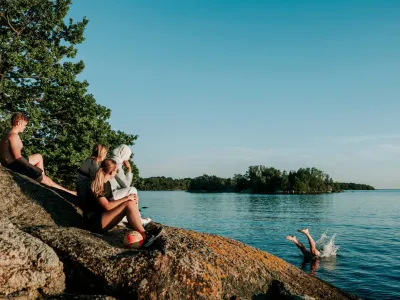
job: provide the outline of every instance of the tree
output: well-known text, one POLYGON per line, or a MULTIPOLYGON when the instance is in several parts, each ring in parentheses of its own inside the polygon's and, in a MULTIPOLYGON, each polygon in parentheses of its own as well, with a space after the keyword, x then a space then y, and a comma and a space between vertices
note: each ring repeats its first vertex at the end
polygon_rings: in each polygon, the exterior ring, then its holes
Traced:
POLYGON ((247 180, 246 176, 239 174, 234 174, 234 176, 232 180, 233 182, 234 187, 236 192, 241 192, 247 190, 248 188, 249 181, 247 180))
POLYGON ((289 192, 290 188, 289 183, 289 176, 287 172, 288 171, 283 171, 282 176, 281 191, 284 192, 289 192))
POLYGON ((190 181, 188 189, 190 191, 194 191, 215 192, 226 192, 227 188, 233 190, 230 185, 231 184, 230 180, 227 187, 226 183, 226 179, 215 176, 210 176, 206 174, 203 175, 195 178, 194 178, 190 181))
POLYGON ((84 41, 84 29, 88 22, 86 18, 76 23, 71 19, 65 21, 72 0, 0 0, 0 129, 5 128, 11 114, 18 111, 26 112, 31 120, 23 141, 27 153, 40 152, 44 156, 48 174, 61 183, 71 185, 74 179, 75 172, 80 163, 88 156, 93 145, 97 143, 107 144, 111 148, 121 144, 133 145, 138 136, 112 130, 109 121, 111 110, 96 103, 93 95, 87 93, 88 82, 76 78, 84 69, 84 62, 74 60, 77 54, 76 46, 84 41))

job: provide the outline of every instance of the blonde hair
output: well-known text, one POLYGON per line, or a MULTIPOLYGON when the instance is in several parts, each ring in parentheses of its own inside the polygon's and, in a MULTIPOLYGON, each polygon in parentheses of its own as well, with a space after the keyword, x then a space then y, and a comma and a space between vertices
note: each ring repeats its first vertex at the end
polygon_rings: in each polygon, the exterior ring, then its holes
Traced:
POLYGON ((93 148, 91 157, 98 163, 102 162, 101 161, 102 156, 103 156, 107 153, 108 149, 104 144, 96 144, 93 148))
POLYGON ((102 196, 104 196, 104 185, 105 181, 104 180, 105 175, 107 174, 111 175, 114 170, 115 170, 117 165, 115 161, 112 159, 105 159, 101 164, 99 168, 96 173, 96 176, 91 185, 91 190, 93 194, 97 197, 102 196))

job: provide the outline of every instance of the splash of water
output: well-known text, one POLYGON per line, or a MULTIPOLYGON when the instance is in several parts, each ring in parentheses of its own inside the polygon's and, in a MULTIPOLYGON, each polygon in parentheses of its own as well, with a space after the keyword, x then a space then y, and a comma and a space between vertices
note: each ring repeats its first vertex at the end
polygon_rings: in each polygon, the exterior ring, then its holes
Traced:
POLYGON ((331 236, 328 236, 326 232, 321 235, 320 239, 316 242, 317 249, 320 249, 321 254, 320 257, 329 257, 336 256, 339 246, 335 245, 335 241, 336 233, 331 236))

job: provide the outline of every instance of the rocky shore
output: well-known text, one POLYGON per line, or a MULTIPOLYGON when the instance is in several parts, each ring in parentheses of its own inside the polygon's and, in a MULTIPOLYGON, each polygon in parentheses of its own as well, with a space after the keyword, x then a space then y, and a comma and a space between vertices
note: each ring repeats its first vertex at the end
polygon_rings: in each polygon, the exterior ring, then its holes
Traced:
POLYGON ((122 241, 126 228, 118 228, 104 235, 96 234, 82 229, 82 219, 80 209, 74 205, 76 199, 72 196, 49 189, 0 167, 0 299, 33 299, 37 298, 62 299, 258 299, 359 299, 325 282, 307 274, 283 260, 268 253, 224 237, 165 226, 165 233, 162 241, 149 250, 127 250, 122 247, 122 241))

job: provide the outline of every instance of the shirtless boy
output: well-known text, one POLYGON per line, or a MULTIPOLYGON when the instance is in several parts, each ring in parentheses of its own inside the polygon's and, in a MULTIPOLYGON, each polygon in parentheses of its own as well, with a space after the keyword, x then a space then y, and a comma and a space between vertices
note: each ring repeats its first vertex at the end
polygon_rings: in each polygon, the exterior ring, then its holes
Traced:
POLYGON ((26 115, 22 113, 15 113, 12 117, 11 122, 12 128, 8 131, 5 132, 0 142, 0 161, 3 166, 13 171, 29 177, 45 185, 68 192, 76 196, 76 193, 65 188, 53 182, 44 172, 44 166, 42 154, 35 154, 31 155, 26 158, 22 156, 21 151, 22 153, 23 144, 18 133, 22 133, 25 129, 29 121, 26 115))

